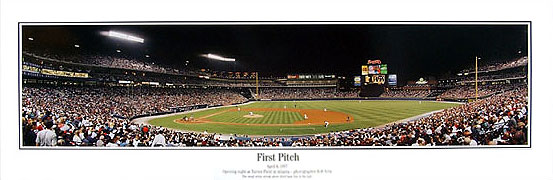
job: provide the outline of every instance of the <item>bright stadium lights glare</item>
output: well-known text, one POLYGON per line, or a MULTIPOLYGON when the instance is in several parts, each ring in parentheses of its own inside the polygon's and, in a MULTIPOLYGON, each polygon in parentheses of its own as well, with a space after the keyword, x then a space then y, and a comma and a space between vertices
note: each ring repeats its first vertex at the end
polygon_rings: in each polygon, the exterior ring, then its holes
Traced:
POLYGON ((145 57, 147 58, 151 57, 150 56, 146 54, 145 57))
POLYGON ((81 45, 75 44, 74 47, 79 48, 80 46, 81 45))
POLYGON ((28 40, 33 41, 34 39, 35 38, 29 37, 28 40))
POLYGON ((116 52, 121 53, 121 50, 117 49, 116 52))
POLYGON ((208 54, 204 55, 201 55, 207 58, 216 60, 225 61, 233 62, 236 60, 233 58, 226 58, 218 55, 212 54, 208 54))
POLYGON ((107 34, 107 36, 114 37, 131 41, 142 43, 144 43, 144 40, 145 39, 134 36, 118 32, 114 31, 109 31, 107 34))

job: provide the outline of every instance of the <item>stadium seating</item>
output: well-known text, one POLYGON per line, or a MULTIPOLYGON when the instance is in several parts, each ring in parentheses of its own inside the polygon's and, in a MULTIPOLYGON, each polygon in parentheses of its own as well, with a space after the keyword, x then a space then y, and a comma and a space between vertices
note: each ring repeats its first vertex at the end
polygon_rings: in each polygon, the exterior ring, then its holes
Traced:
POLYGON ((341 98, 354 98, 359 97, 359 91, 339 91, 335 88, 261 88, 259 99, 318 99, 341 98))
POLYGON ((166 147, 205 146, 218 146, 222 147, 241 146, 400 146, 482 145, 506 144, 515 145, 527 144, 528 112, 528 92, 525 84, 519 84, 511 90, 494 95, 488 98, 445 110, 415 121, 390 125, 382 128, 364 128, 313 136, 272 138, 245 138, 235 135, 229 139, 220 139, 221 134, 207 133, 182 132, 159 127, 134 124, 127 117, 137 114, 166 110, 169 106, 177 104, 181 105, 218 102, 223 104, 242 101, 238 94, 222 89, 192 90, 145 89, 137 90, 139 94, 129 93, 125 88, 99 88, 51 87, 42 88, 25 87, 23 91, 23 107, 22 111, 24 146, 32 146, 38 130, 44 128, 43 122, 52 121, 56 124, 55 131, 58 136, 57 146, 87 146, 132 147, 152 146, 154 136, 160 134, 167 140, 166 147))
MULTIPOLYGON (((445 110, 411 122, 393 124, 379 128, 369 127, 325 134, 296 137, 257 138, 244 135, 225 135, 210 133, 185 132, 147 125, 136 124, 130 120, 134 117, 173 111, 177 107, 188 107, 200 105, 211 106, 228 105, 249 101, 243 94, 245 90, 253 95, 253 90, 247 88, 256 87, 252 81, 207 80, 197 77, 206 74, 202 72, 170 68, 165 66, 123 56, 100 56, 93 54, 58 54, 46 51, 26 51, 23 57, 31 57, 23 62, 35 68, 44 67, 63 70, 77 67, 76 71, 89 73, 98 80, 97 84, 85 86, 65 85, 63 81, 57 82, 53 85, 40 84, 34 85, 24 84, 22 94, 22 114, 23 146, 34 146, 37 132, 44 128, 45 122, 54 121, 58 146, 139 147, 155 145, 154 137, 161 134, 165 138, 167 147, 204 146, 232 147, 269 146, 434 146, 461 145, 494 145, 498 144, 519 145, 528 144, 528 84, 523 80, 527 75, 517 67, 524 69, 528 62, 525 57, 514 61, 486 66, 482 67, 480 80, 490 82, 479 86, 479 100, 445 110), (176 82, 184 85, 180 87, 122 86, 116 82, 121 79, 138 81, 176 82), (95 72, 88 66, 123 69, 119 72, 95 72), (136 70, 145 74, 132 74, 128 70, 136 70), (505 79, 520 79, 515 83, 505 79), (146 74, 152 71, 156 76, 146 74), (50 61, 45 65, 41 60, 50 61)), ((268 80, 261 83, 260 93, 257 99, 310 99, 359 98, 359 90, 341 91, 334 87, 280 87, 286 84, 268 80)), ((411 89, 397 89, 386 91, 380 97, 393 98, 421 98, 433 96, 444 99, 463 99, 475 97, 472 76, 460 76, 452 81, 451 86, 437 90, 438 86, 420 85, 412 85, 411 89)), ((470 72, 469 68, 463 72, 470 72)))

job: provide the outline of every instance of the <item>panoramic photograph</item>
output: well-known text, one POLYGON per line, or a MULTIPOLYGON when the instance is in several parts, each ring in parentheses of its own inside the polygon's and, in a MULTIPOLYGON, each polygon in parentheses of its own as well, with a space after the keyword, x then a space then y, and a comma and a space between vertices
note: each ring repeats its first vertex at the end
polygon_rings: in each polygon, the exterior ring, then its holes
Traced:
POLYGON ((66 148, 71 149, 147 149, 180 148, 184 149, 281 148, 387 148, 530 147, 530 22, 496 23, 380 23, 360 22, 354 23, 244 22, 138 23, 19 23, 19 49, 20 149, 66 148))

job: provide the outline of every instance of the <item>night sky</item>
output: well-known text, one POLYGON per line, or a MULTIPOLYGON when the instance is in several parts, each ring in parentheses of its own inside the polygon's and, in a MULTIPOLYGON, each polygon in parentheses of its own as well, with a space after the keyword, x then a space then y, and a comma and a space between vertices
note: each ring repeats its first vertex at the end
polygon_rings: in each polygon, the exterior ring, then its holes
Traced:
POLYGON ((429 76, 440 77, 452 75, 463 69, 473 65, 475 56, 481 56, 481 64, 507 60, 528 54, 527 25, 360 25, 356 25, 177 25, 107 26, 103 25, 71 26, 28 26, 23 28, 23 45, 35 48, 52 48, 58 51, 74 52, 85 51, 107 54, 116 54, 115 49, 121 49, 123 54, 175 67, 183 67, 186 60, 190 61, 189 66, 196 68, 206 68, 225 71, 259 71, 261 76, 284 76, 291 73, 324 73, 348 76, 360 75, 361 67, 369 59, 379 59, 388 66, 389 74, 397 74, 400 82, 429 76), (131 34, 145 39, 144 44, 129 42, 101 35, 100 31, 113 30, 131 34), (237 60, 235 65, 230 62, 218 62, 199 56, 207 53, 211 53, 233 58, 237 60), (33 37, 35 41, 28 41, 27 37, 33 37), (73 44, 79 44, 81 48, 75 48, 73 44), (147 53, 151 58, 144 58, 147 53))

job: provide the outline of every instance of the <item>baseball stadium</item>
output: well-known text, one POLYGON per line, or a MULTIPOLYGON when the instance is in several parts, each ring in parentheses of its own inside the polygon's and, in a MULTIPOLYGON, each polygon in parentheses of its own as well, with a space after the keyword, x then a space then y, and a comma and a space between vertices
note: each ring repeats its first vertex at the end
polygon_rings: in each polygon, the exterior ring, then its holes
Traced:
POLYGON ((152 23, 49 24, 20 23, 20 147, 105 148, 140 148, 265 147, 374 147, 378 146, 459 147, 530 147, 530 88, 529 23, 488 24, 402 24, 264 23, 240 22, 216 23, 152 23))

